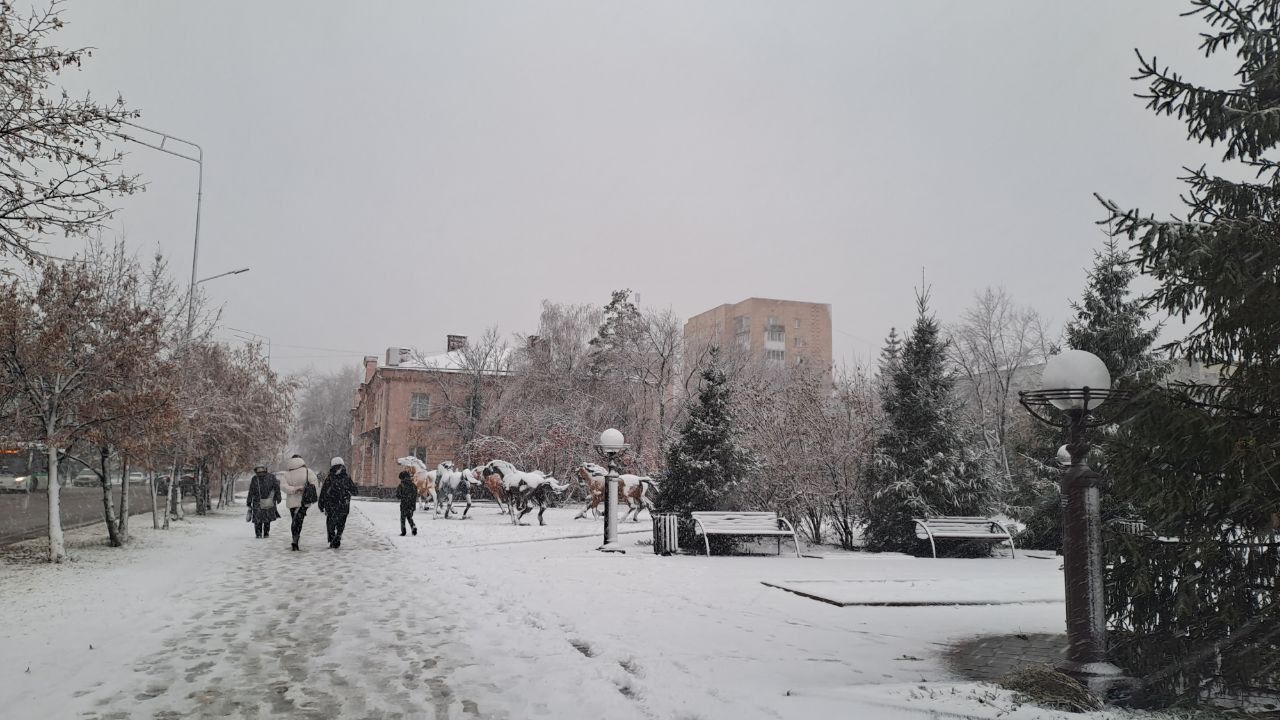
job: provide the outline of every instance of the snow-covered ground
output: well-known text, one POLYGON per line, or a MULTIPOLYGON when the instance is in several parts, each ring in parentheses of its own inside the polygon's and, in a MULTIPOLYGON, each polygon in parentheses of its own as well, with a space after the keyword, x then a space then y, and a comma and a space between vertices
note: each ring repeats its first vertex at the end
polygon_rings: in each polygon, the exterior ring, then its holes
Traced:
MULTIPOLYGON (((0 606, 12 609, 0 632, 0 704, 6 717, 91 719, 224 717, 379 718, 461 717, 550 718, 799 718, 994 717, 1012 704, 1006 696, 948 675, 939 656, 949 642, 977 635, 1058 632, 1062 625, 1061 579, 1057 561, 1038 559, 934 560, 831 552, 821 559, 766 555, 755 557, 659 557, 651 553, 647 521, 623 526, 626 555, 598 554, 600 520, 572 520, 573 510, 548 510, 548 525, 514 527, 490 505, 473 508, 474 519, 440 521, 418 512, 419 536, 399 537, 395 503, 356 502, 341 550, 326 549, 322 514, 311 512, 300 553, 289 552, 287 524, 277 523, 271 539, 256 541, 239 511, 192 519, 165 533, 140 529, 136 547, 123 551, 83 546, 74 551, 80 561, 63 567, 0 561, 0 606), (857 602, 860 588, 876 601, 1016 596, 1037 601, 998 605, 885 607, 832 605, 764 584, 813 589, 857 602)), ((1051 718, 1054 714, 1024 706, 1003 718, 1051 718)))

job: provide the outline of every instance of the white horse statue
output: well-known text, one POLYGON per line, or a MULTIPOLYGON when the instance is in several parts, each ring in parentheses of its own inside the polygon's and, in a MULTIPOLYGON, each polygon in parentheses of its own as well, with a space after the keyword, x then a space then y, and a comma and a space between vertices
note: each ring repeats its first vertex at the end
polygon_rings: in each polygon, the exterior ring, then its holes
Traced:
POLYGON ((463 493, 466 501, 466 506, 460 518, 466 519, 468 511, 472 506, 471 487, 482 485, 472 469, 456 470, 452 461, 444 461, 436 468, 436 482, 438 491, 444 493, 446 504, 444 515, 445 520, 453 510, 453 504, 456 496, 459 492, 463 493))
POLYGON ((546 525, 543 516, 546 508, 547 492, 561 493, 570 486, 566 484, 561 484, 553 477, 538 471, 521 471, 509 462, 502 460, 492 460, 480 469, 481 476, 486 480, 495 475, 499 477, 511 515, 513 524, 521 524, 519 520, 532 510, 531 501, 539 506, 538 519, 540 525, 546 525), (517 515, 515 511, 518 505, 521 512, 517 515))

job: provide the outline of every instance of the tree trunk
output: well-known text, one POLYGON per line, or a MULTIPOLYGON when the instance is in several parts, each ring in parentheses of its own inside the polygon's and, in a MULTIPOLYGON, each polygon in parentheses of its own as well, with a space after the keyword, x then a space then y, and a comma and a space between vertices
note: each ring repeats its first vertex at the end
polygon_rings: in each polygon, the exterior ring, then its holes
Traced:
POLYGON ((50 562, 59 563, 69 559, 66 551, 60 516, 60 486, 58 476, 58 451, 50 439, 47 446, 48 462, 48 478, 49 544, 50 562))
POLYGON ((100 468, 101 472, 99 480, 101 484, 104 515, 109 537, 109 547, 120 547, 121 545, 110 489, 108 464, 109 454, 109 449, 103 446, 100 453, 100 468))
POLYGON ((195 509, 198 516, 205 515, 207 511, 206 506, 207 502, 205 493, 201 483, 203 476, 204 463, 201 461, 197 463, 193 490, 195 498, 196 507, 195 509))
MULTIPOLYGON (((148 470, 148 480, 147 482, 152 508, 153 529, 157 530, 161 528, 161 524, 159 512, 159 506, 155 484, 155 475, 153 470, 148 470)), ((154 457, 150 462, 154 463, 154 457)))
POLYGON ((175 455, 171 468, 166 495, 166 509, 163 529, 169 529, 171 520, 176 516, 176 511, 174 507, 175 502, 174 498, 177 491, 178 480, 177 476, 178 468, 178 461, 179 457, 175 455))
POLYGON ((127 455, 121 454, 121 478, 120 513, 118 527, 120 541, 125 544, 129 539, 129 529, 128 524, 130 513, 129 482, 129 468, 127 455))

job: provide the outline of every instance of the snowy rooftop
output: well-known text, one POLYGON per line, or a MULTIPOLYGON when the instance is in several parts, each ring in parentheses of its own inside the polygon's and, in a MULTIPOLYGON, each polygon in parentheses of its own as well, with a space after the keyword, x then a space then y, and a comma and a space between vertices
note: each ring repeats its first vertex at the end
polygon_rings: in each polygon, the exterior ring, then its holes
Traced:
MULTIPOLYGON (((423 357, 406 349, 401 352, 398 362, 389 353, 388 362, 381 363, 381 367, 452 372, 467 372, 473 369, 466 356, 466 351, 461 349, 423 357)), ((500 374, 506 373, 512 358, 512 351, 508 348, 503 350, 496 362, 490 360, 490 366, 485 369, 485 373, 500 374)))

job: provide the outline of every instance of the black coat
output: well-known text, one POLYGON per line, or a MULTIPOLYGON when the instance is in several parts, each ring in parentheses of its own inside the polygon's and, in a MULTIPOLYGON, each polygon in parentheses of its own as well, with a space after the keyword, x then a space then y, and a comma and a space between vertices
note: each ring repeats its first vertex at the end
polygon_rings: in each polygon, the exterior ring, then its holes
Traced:
POLYGON ((279 481, 273 474, 255 474, 250 482, 246 503, 253 513, 253 522, 258 523, 268 523, 272 522, 280 517, 275 505, 281 502, 281 493, 279 481), (258 500, 272 498, 275 502, 270 509, 260 509, 258 500))
POLYGON ((418 491, 411 478, 403 478, 396 489, 396 496, 402 506, 407 506, 411 508, 415 505, 418 497, 418 491))
POLYGON ((348 511, 351 497, 359 494, 358 488, 350 477, 345 467, 339 466, 331 470, 323 484, 319 497, 319 506, 322 512, 340 511, 344 512, 348 511))

